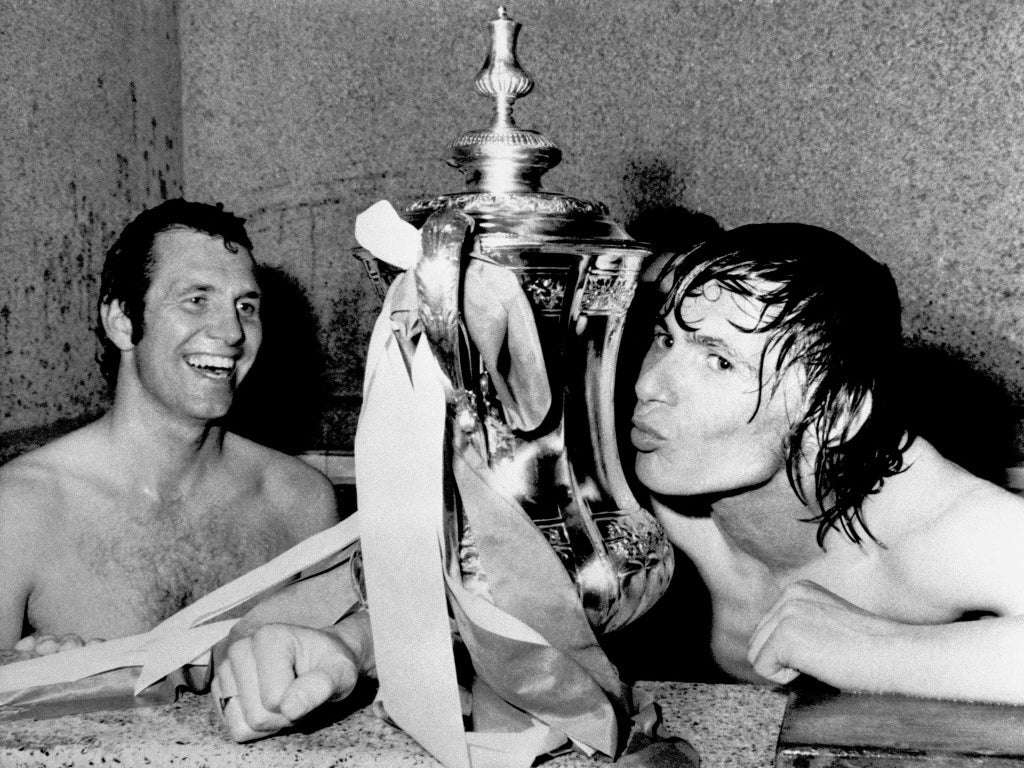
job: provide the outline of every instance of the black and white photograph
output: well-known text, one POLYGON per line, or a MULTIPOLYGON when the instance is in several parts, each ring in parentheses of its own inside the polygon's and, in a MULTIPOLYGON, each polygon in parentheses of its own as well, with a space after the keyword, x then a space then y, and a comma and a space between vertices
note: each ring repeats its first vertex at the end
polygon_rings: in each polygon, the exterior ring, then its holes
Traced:
POLYGON ((791 768, 1006 767, 1024 764, 1024 8, 1022 0, 628 0, 0 0, 0 767, 503 768, 791 768))

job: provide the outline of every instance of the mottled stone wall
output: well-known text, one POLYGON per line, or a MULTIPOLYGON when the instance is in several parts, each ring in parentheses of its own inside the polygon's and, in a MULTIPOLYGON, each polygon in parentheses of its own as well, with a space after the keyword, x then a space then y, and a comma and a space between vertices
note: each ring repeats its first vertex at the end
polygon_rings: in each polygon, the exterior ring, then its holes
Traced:
MULTIPOLYGON (((988 428, 995 443, 1012 438, 1024 398, 1024 259, 1024 96, 1020 63, 1024 58, 1024 5, 1018 2, 812 0, 668 0, 598 4, 576 0, 509 4, 510 14, 524 24, 518 52, 539 85, 515 110, 519 125, 543 130, 564 148, 566 159, 548 177, 548 186, 608 203, 621 220, 662 204, 681 204, 731 226, 759 220, 801 220, 835 229, 890 264, 904 296, 906 330, 919 355, 923 405, 940 421, 959 424, 962 443, 988 428)), ((298 278, 314 307, 341 411, 358 403, 360 361, 375 304, 351 257, 355 213, 381 197, 401 201, 458 188, 461 181, 439 161, 446 140, 487 123, 489 104, 472 92, 472 78, 484 59, 486 26, 496 6, 477 0, 254 3, 250 0, 187 0, 183 5, 186 179, 190 194, 225 200, 251 217, 261 257, 298 278)), ((350 418, 334 440, 350 444, 350 418)))
POLYGON ((182 192, 180 66, 176 3, 163 0, 72 2, 4 2, 0 3, 0 47, 4 61, 0 86, 0 134, 3 144, 0 160, 0 457, 88 418, 105 407, 106 390, 94 360, 98 347, 93 332, 98 276, 105 250, 124 223, 146 206, 182 192))

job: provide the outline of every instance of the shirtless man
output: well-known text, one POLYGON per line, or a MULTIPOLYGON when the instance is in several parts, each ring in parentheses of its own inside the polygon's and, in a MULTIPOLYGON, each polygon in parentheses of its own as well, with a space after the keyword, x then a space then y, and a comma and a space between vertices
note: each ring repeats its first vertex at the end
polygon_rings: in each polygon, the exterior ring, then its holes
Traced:
MULTIPOLYGON (((250 244, 242 220, 216 206, 171 200, 141 214, 127 226, 106 257, 98 305, 105 371, 114 389, 113 406, 98 420, 0 467, 0 648, 11 648, 23 637, 39 639, 37 653, 53 649, 62 635, 65 647, 80 644, 82 638, 113 638, 145 631, 204 594, 263 563, 303 539, 337 522, 333 490, 325 477, 301 461, 227 432, 221 424, 238 386, 252 366, 261 342, 260 299, 250 244)), ((32 639, 25 639, 18 648, 31 651, 32 639)))
MULTIPOLYGON (((722 668, 740 680, 784 685, 802 673, 843 689, 1024 704, 1024 500, 962 470, 905 427, 896 390, 901 342, 898 295, 889 271, 841 237, 818 228, 794 223, 738 227, 671 261, 664 275, 668 298, 639 377, 632 432, 638 477, 652 493, 652 506, 674 543, 693 559, 711 594, 713 614, 712 651, 722 668), (965 614, 981 612, 985 620, 961 621, 965 614)), ((231 646, 228 669, 244 720, 227 721, 235 739, 252 738, 285 726, 332 696, 347 695, 358 673, 372 666, 372 649, 349 623, 322 632, 275 626, 231 646)))
POLYGON ((676 262, 669 301, 638 380, 633 433, 638 479, 652 491, 654 508, 672 540, 692 558, 709 588, 713 610, 712 643, 716 660, 731 675, 756 682, 788 683, 801 672, 843 689, 1024 703, 1024 501, 947 461, 923 439, 907 433, 897 392, 900 346, 899 299, 889 271, 834 233, 801 224, 740 226, 676 262), (971 611, 995 617, 984 621, 957 621, 971 611))

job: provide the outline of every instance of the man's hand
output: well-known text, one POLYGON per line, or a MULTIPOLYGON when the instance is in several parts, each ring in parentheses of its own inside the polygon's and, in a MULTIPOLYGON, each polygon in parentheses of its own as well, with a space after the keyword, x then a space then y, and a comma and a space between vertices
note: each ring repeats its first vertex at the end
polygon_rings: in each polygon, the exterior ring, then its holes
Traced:
POLYGON ((268 624, 258 629, 253 635, 236 640, 229 648, 222 662, 218 665, 211 690, 214 701, 220 710, 233 738, 240 742, 263 738, 292 725, 325 702, 342 699, 349 695, 358 681, 361 666, 358 653, 331 630, 319 630, 285 624, 268 624))
POLYGON ((40 635, 31 635, 21 639, 14 645, 13 650, 27 657, 43 656, 79 648, 104 641, 95 637, 86 642, 77 634, 58 635, 42 634, 40 635))
POLYGON ((811 581, 800 581, 787 586, 780 598, 762 619, 752 635, 747 658, 756 673, 778 684, 786 684, 803 673, 835 687, 846 690, 864 690, 877 687, 877 681, 872 677, 871 660, 877 639, 894 641, 902 625, 861 609, 811 581))

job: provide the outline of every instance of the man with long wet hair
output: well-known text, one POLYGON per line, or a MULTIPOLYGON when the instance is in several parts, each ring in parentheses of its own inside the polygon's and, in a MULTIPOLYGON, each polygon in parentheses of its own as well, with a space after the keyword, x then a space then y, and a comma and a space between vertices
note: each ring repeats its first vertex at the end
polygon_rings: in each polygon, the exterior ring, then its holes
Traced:
POLYGON ((801 224, 761 224, 735 228, 672 260, 664 274, 668 296, 639 377, 631 438, 637 450, 636 471, 672 541, 691 557, 712 595, 712 648, 719 665, 733 676, 758 682, 786 683, 802 672, 841 688, 1024 703, 1024 559, 1024 500, 965 471, 909 430, 899 389, 901 366, 900 304, 889 270, 833 232, 801 224), (991 617, 984 621, 960 621, 979 612, 991 617))

